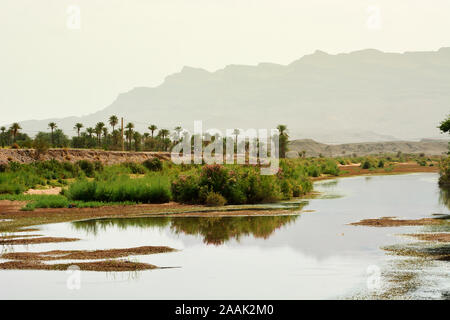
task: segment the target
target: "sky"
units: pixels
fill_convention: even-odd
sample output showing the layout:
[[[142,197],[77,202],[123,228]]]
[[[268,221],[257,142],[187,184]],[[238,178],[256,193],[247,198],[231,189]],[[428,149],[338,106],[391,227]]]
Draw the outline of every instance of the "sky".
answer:
[[[211,71],[221,69],[230,64],[246,64],[253,65],[263,62],[287,64],[319,49],[332,54],[370,48],[393,52],[418,51],[431,51],[450,45],[448,34],[450,27],[450,1],[446,0],[254,0],[18,0],[2,0],[0,15],[0,125],[23,120],[85,115],[102,109],[114,101],[118,94],[142,86],[152,87],[161,84],[165,77],[181,70],[183,66],[199,67]]]

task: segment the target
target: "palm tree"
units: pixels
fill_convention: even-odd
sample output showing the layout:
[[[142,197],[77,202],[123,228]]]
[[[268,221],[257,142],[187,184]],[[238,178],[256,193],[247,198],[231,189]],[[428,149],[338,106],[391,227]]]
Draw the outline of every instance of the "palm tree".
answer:
[[[10,130],[13,136],[13,142],[17,141],[16,140],[16,136],[18,132],[18,131],[22,129],[18,123],[13,123],[10,128]]]
[[[88,134],[91,139],[94,132],[94,129],[92,127],[88,127],[86,130],[86,131]]]
[[[236,128],[237,129],[234,129],[233,133],[235,136],[235,142],[236,148],[237,150],[238,140],[238,135],[240,134],[240,130]]]
[[[156,131],[158,129],[156,125],[153,124],[148,127],[148,128],[151,132],[152,139],[154,136],[154,131]]]
[[[114,131],[115,127],[118,123],[118,117],[114,115],[112,115],[111,117],[110,115],[109,122],[109,123],[112,127],[112,131]]]
[[[133,137],[133,133],[134,125],[133,123],[128,123],[126,126],[127,131],[126,132],[127,139],[129,140],[129,150],[131,150],[131,145]]]
[[[108,131],[107,127],[103,127],[102,129],[104,140],[105,142],[108,135]]]
[[[286,153],[288,150],[288,140],[289,136],[287,132],[288,131],[286,125],[281,125],[281,124],[277,126],[277,128],[279,131],[279,152],[280,158],[284,158],[286,157]]]
[[[278,131],[279,129],[280,136],[287,135],[285,136],[289,136],[287,134],[287,127],[288,126],[284,125],[281,124],[277,126]]]
[[[167,129],[161,129],[159,132],[159,134],[162,138],[164,140],[170,133],[171,132]]]
[[[98,142],[98,145],[100,145],[101,140],[101,136],[103,129],[105,126],[106,125],[102,122],[98,122],[95,127],[94,132],[96,133]]]
[[[54,122],[50,122],[48,125],[48,126],[51,130],[51,137],[52,147],[54,144],[54,131],[57,127],[57,124]]]
[[[2,132],[1,137],[1,141],[2,147],[3,149],[5,145],[5,141],[4,139],[5,135],[6,127],[2,126],[1,128],[0,126],[0,131]]]
[[[182,131],[183,130],[181,126],[178,126],[174,128],[174,129],[176,133],[176,137],[177,135],[178,139],[180,138],[180,134]]]
[[[77,132],[78,137],[80,137],[80,131],[82,127],[83,129],[83,124],[81,123],[76,123],[74,127],[74,130],[78,131]]]
[[[139,151],[140,150],[141,140],[141,134],[139,132],[135,131],[133,134],[133,138],[135,143],[135,151]]]
[[[161,139],[164,146],[164,150],[167,151],[168,145],[168,141],[165,139],[170,135],[170,131],[167,129],[161,129],[158,134],[162,139]]]

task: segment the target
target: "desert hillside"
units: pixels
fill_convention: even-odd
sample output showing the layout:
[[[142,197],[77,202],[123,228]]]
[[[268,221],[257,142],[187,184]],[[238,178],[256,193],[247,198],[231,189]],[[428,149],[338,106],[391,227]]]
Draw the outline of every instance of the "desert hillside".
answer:
[[[441,155],[448,152],[448,140],[440,140],[424,139],[418,142],[412,141],[398,141],[378,142],[354,143],[331,145],[320,143],[310,139],[302,139],[300,140],[295,140],[290,142],[288,156],[291,157],[297,157],[299,153],[305,151],[307,157],[320,155],[333,157],[340,156],[349,156],[355,154],[359,156],[371,155],[383,153],[395,153],[399,152],[406,153],[415,153],[413,154],[423,153],[427,155]]]

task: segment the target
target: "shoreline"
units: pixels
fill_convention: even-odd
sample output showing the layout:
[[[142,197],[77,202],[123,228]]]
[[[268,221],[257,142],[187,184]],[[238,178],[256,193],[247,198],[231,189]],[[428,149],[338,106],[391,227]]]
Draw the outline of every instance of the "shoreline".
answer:
[[[272,215],[289,214],[292,212],[283,208],[275,209],[264,208],[265,204],[261,204],[262,208],[258,208],[246,209],[246,205],[238,206],[232,206],[212,207],[204,205],[200,205],[184,204],[173,202],[158,204],[114,205],[92,208],[55,208],[37,209],[29,212],[20,210],[28,202],[20,201],[0,200],[0,233],[12,232],[16,232],[28,227],[52,223],[67,222],[100,218],[115,218],[145,216],[184,217],[239,216]],[[383,175],[418,173],[436,173],[440,170],[437,165],[431,167],[427,166],[421,166],[416,163],[400,163],[393,166],[392,170],[388,172],[383,168],[372,170],[366,169],[362,169],[357,165],[340,165],[339,169],[345,172],[337,176],[330,175],[311,178],[312,182],[348,177],[360,176]],[[297,199],[307,201],[315,192],[314,191]]]

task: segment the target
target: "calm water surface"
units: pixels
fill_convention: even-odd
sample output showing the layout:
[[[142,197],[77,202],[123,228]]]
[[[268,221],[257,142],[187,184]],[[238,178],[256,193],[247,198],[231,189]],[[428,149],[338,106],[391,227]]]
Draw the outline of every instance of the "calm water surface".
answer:
[[[93,220],[80,222],[45,225],[40,233],[49,236],[77,237],[83,239],[79,242],[7,247],[2,250],[27,251],[122,248],[148,245],[170,246],[181,251],[145,256],[134,256],[132,260],[173,268],[129,273],[81,272],[81,289],[69,291],[66,284],[69,274],[63,271],[0,271],[0,299],[26,298],[91,299],[119,298],[124,299],[317,299],[348,298],[369,292],[367,283],[374,270],[386,270],[397,257],[388,255],[379,247],[413,241],[397,234],[417,232],[421,227],[377,228],[347,225],[360,219],[388,216],[415,218],[428,217],[432,214],[448,214],[449,210],[440,198],[436,174],[417,174],[344,178],[316,183],[315,189],[324,193],[322,197],[310,200],[299,215],[279,216],[196,218],[175,218],[153,217]],[[426,286],[418,289],[415,298],[440,298],[440,293],[449,289],[450,276],[448,264],[435,262],[423,271],[423,277],[432,277]]]

